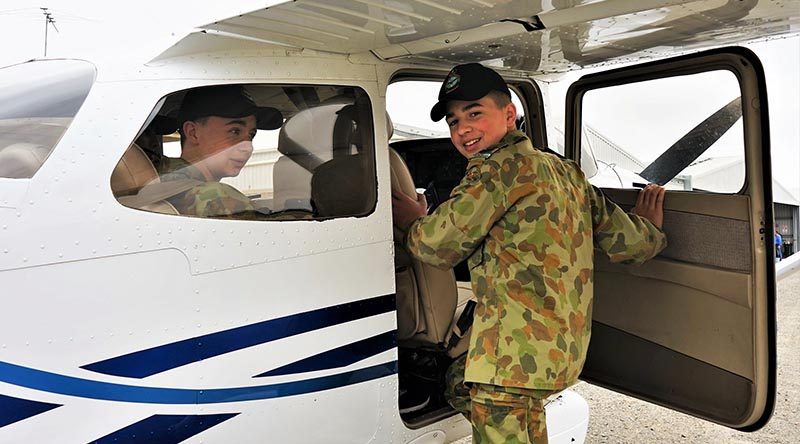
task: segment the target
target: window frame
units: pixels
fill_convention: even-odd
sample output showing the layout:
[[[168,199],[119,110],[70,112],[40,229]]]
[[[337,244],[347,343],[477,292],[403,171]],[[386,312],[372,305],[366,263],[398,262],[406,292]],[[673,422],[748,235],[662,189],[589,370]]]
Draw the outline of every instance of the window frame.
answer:
[[[360,150],[353,155],[362,155],[363,177],[369,188],[362,191],[364,211],[353,214],[331,215],[321,216],[311,213],[312,217],[292,217],[294,210],[279,211],[254,218],[218,215],[212,216],[198,216],[190,214],[181,214],[161,213],[176,216],[215,220],[224,220],[268,222],[305,221],[316,222],[334,219],[351,218],[366,218],[375,213],[378,202],[377,150],[373,98],[363,85],[343,82],[338,84],[320,82],[316,83],[308,82],[299,83],[254,81],[235,81],[231,82],[215,82],[190,86],[174,90],[161,96],[156,102],[144,123],[129,146],[133,146],[157,116],[175,114],[185,93],[193,89],[210,86],[241,85],[246,88],[301,88],[318,89],[329,88],[348,91],[353,103],[358,109],[355,116],[364,118],[358,122],[362,128],[359,132]],[[120,201],[120,197],[114,192],[116,201],[122,205],[139,211],[160,212],[130,206]],[[252,154],[246,165],[235,177],[239,177],[252,160]],[[247,190],[235,189],[243,195],[248,195]],[[296,112],[295,114],[314,108],[310,106]],[[262,103],[256,101],[259,106],[271,106],[270,104]],[[173,132],[162,136],[177,135],[177,129]],[[272,131],[281,131],[286,121],[280,127]],[[163,153],[163,141],[160,156],[167,157]],[[154,168],[158,168],[155,162],[151,160]],[[171,107],[168,111],[164,112],[165,107]],[[274,177],[271,189],[274,189]]]

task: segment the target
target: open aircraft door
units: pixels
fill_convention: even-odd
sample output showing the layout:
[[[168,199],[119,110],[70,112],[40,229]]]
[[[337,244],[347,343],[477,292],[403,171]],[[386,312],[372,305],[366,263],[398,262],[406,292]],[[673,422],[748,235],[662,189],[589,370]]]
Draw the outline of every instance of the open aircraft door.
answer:
[[[760,62],[752,52],[743,48],[726,48],[584,76],[567,92],[565,144],[567,157],[577,160],[587,141],[589,96],[600,109],[630,132],[642,133],[638,154],[605,163],[619,178],[620,187],[602,187],[606,195],[627,210],[634,205],[638,191],[635,179],[625,186],[624,176],[667,185],[664,226],[669,245],[658,257],[640,266],[613,264],[599,254],[595,258],[595,292],[592,334],[588,358],[581,377],[588,382],[740,430],[752,431],[765,425],[773,410],[775,390],[775,276],[768,120],[765,79]],[[720,102],[724,106],[689,125],[690,131],[670,140],[659,140],[661,127],[671,125],[668,109],[679,103],[678,114],[692,115],[709,104],[703,94],[715,94],[717,74],[729,77],[736,93]],[[668,104],[653,103],[634,112],[654,126],[647,132],[627,118],[616,104],[598,99],[631,86],[653,85]],[[718,171],[716,193],[711,185],[698,186],[698,181],[713,176],[708,170],[702,175],[688,173],[731,156],[706,153],[730,154],[738,149],[711,146],[723,141],[741,147],[740,163]],[[678,87],[684,79],[713,79],[699,94]],[[607,138],[594,140],[596,152],[601,139],[608,156],[631,152]],[[718,185],[740,173],[737,185]],[[661,144],[667,147],[663,152],[647,153]]]

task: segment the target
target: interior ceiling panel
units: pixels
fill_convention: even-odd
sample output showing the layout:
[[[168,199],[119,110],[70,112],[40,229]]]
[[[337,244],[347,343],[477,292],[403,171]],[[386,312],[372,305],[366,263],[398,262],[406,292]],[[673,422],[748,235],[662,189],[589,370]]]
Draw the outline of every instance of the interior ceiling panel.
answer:
[[[205,25],[202,29],[269,43],[339,53],[360,53],[368,51],[383,59],[451,65],[468,61],[478,61],[505,68],[547,73],[563,72],[612,62],[617,63],[667,55],[682,51],[800,32],[800,7],[795,0],[700,0],[696,1],[644,0],[549,1],[535,0],[298,0],[273,6]]]

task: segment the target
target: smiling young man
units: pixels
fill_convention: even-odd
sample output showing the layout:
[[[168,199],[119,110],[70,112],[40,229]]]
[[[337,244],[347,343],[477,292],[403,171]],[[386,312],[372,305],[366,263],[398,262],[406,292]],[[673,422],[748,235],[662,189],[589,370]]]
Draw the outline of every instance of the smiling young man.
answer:
[[[279,127],[282,120],[278,111],[272,108],[259,108],[241,85],[225,85],[196,88],[186,93],[178,113],[178,122],[182,148],[181,157],[177,159],[169,159],[161,165],[162,182],[181,180],[195,181],[197,185],[168,199],[181,214],[208,217],[225,217],[232,216],[249,218],[258,215],[250,200],[234,187],[220,182],[221,178],[237,176],[250,158],[253,152],[252,141],[259,127],[258,117],[262,117],[262,129],[273,129]]]
[[[400,193],[393,193],[393,222],[407,232],[406,247],[420,260],[444,268],[452,267],[467,258],[477,303],[467,355],[455,361],[448,371],[447,400],[473,423],[473,443],[547,443],[543,399],[575,383],[584,363],[590,335],[593,282],[593,254],[596,246],[616,262],[640,263],[658,254],[667,244],[662,231],[664,188],[651,185],[641,192],[632,214],[627,214],[590,185],[577,164],[534,148],[525,134],[515,128],[516,110],[504,80],[494,71],[476,63],[456,66],[446,77],[430,117],[437,122],[445,116],[455,148],[469,160],[465,176],[446,201],[426,217],[427,204],[421,195],[415,200]]]

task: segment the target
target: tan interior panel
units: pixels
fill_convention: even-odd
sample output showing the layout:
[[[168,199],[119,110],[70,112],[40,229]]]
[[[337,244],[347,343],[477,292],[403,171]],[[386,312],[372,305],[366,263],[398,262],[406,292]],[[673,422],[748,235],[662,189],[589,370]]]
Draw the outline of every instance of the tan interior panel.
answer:
[[[668,198],[665,202],[666,209],[673,212],[681,212],[712,215],[721,218],[749,221],[750,198],[746,195],[731,195],[699,192],[695,191],[690,192],[670,191]],[[621,206],[629,208],[635,204],[639,189],[619,189],[603,188],[603,193],[612,200]]]
[[[719,194],[675,193],[671,192],[665,206],[663,231],[667,234],[668,246],[659,256],[684,262],[745,272],[751,270],[753,258],[751,233],[748,213],[749,199],[745,196]],[[604,193],[626,210],[631,210],[639,190],[603,189]]]
[[[668,244],[665,250],[661,252],[661,256],[690,263],[746,272],[751,270],[753,257],[752,253],[750,227],[747,222],[728,218],[707,215],[673,211],[665,211],[663,231],[667,234]]]
[[[640,265],[627,265],[610,262],[605,255],[595,255],[595,270],[612,273],[628,274],[640,277],[671,282],[681,282],[681,285],[724,299],[746,308],[752,308],[752,277],[745,273],[707,267],[700,268],[697,265],[660,258],[648,261]]]
[[[630,275],[596,270],[595,297],[593,319],[657,344],[661,345],[749,379],[753,379],[752,347],[752,322],[750,309],[720,297],[675,283]]]
[[[749,379],[754,377],[752,357],[752,276],[744,271],[751,269],[752,259],[748,211],[749,199],[745,196],[718,194],[670,193],[665,203],[664,228],[669,245],[656,259],[637,266],[612,264],[602,255],[596,255],[594,320]],[[610,190],[603,191],[624,208],[633,206],[638,190]]]

